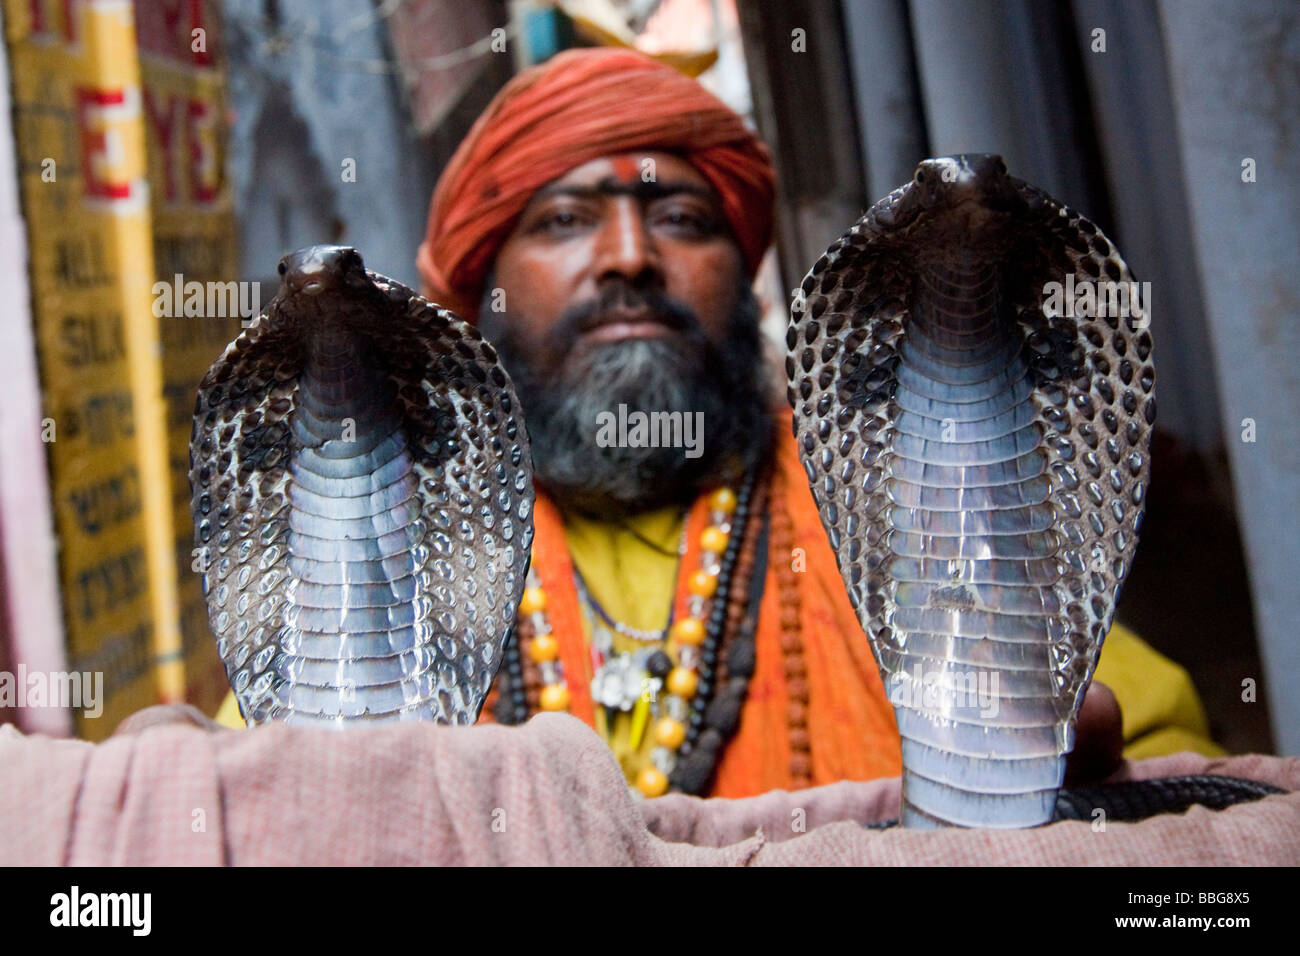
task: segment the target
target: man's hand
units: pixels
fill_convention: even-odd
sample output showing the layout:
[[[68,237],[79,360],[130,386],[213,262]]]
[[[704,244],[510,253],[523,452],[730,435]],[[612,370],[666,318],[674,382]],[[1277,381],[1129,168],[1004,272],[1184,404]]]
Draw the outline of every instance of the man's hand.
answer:
[[[1098,781],[1112,773],[1122,762],[1122,728],[1120,707],[1114,693],[1104,684],[1094,681],[1088,688],[1078,716],[1075,748],[1067,759],[1065,786],[1071,786]]]

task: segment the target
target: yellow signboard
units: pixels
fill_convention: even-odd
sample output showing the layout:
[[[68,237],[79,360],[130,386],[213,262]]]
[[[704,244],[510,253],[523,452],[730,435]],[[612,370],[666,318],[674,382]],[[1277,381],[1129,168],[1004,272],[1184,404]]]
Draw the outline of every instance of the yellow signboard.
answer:
[[[46,417],[44,424],[60,553],[69,670],[103,672],[105,701],[98,719],[78,714],[78,732],[94,740],[108,735],[122,717],[150,703],[183,699],[185,687],[182,611],[197,671],[215,668],[191,564],[186,451],[194,394],[201,372],[237,330],[238,321],[177,320],[155,315],[153,285],[162,273],[186,272],[185,280],[235,274],[228,191],[221,177],[221,78],[206,46],[203,63],[184,58],[151,19],[142,89],[134,5],[126,0],[4,0],[4,24],[9,53],[22,200],[29,241],[33,313]],[[142,5],[188,36],[207,8],[191,1]]]
[[[238,272],[231,194],[225,175],[226,124],[219,20],[215,4],[176,0],[136,5],[143,91],[143,108],[151,189],[155,281],[171,288],[233,282]],[[211,364],[241,329],[234,309],[204,310],[202,315],[185,315],[174,295],[160,320],[174,535],[183,646],[177,649],[183,656],[186,699],[205,712],[214,712],[229,686],[209,628],[196,561],[188,480],[188,449],[198,383]],[[165,688],[170,695],[178,691],[170,675]],[[160,661],[166,675],[172,670],[169,661]]]

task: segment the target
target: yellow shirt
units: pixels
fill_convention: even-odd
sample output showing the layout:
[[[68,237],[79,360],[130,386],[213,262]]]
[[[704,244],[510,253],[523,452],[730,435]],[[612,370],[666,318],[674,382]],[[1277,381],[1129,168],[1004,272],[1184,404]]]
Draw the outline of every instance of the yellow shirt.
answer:
[[[569,550],[593,597],[613,620],[639,630],[661,631],[666,628],[677,579],[679,549],[684,516],[680,508],[672,507],[641,515],[621,525],[572,516],[566,520],[565,535]],[[634,782],[638,773],[650,764],[650,753],[655,745],[648,720],[635,721],[635,712],[614,711],[614,721],[605,723],[603,708],[597,706],[598,725],[630,782]],[[614,633],[613,652],[622,653],[648,648],[663,648],[665,642],[649,643]],[[584,637],[589,648],[591,639],[590,613],[584,605]],[[633,741],[634,729],[641,740]]]
[[[1107,685],[1115,695],[1121,709],[1124,756],[1130,759],[1142,759],[1187,751],[1209,756],[1222,756],[1227,752],[1210,740],[1206,715],[1190,677],[1184,668],[1159,653],[1134,633],[1118,623],[1114,623],[1104,643],[1093,679]]]
[[[614,620],[645,631],[665,628],[677,578],[679,544],[683,517],[680,509],[668,508],[637,516],[622,526],[573,516],[566,521],[565,534],[570,553],[595,598]],[[1140,759],[1188,750],[1214,757],[1226,753],[1210,740],[1204,711],[1188,673],[1117,622],[1108,634],[1094,678],[1112,689],[1121,707],[1125,758]],[[602,730],[630,783],[647,763],[654,741],[647,726],[637,747],[632,747],[633,714],[617,712],[614,720]],[[216,717],[218,723],[238,729],[244,726],[233,693],[227,695]],[[620,652],[649,645],[615,633],[613,650]],[[584,622],[585,639],[590,642],[590,627]]]

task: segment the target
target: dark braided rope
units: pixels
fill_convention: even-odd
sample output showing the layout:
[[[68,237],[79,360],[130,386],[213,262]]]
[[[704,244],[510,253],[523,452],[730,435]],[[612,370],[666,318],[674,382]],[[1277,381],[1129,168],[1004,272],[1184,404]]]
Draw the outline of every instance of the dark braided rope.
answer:
[[[1168,813],[1183,813],[1195,805],[1217,811],[1287,791],[1255,780],[1217,775],[1190,775],[1065,789],[1059,792],[1053,822],[1070,821],[1094,821],[1099,809],[1107,822],[1137,822]],[[885,830],[899,825],[897,818],[864,824],[868,829]]]
[[[1107,820],[1126,822],[1142,820],[1163,813],[1181,813],[1194,806],[1202,806],[1212,810],[1218,810],[1241,803],[1251,802],[1269,795],[1286,792],[1276,787],[1248,779],[1210,775],[1191,775],[1064,789],[1058,795],[1055,820],[1092,820],[1096,809],[1104,810]]]

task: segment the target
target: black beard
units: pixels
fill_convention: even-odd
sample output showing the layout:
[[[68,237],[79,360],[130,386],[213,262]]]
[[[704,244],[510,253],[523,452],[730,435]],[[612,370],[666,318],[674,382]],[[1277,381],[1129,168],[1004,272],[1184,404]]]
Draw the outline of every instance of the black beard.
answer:
[[[575,356],[570,351],[582,327],[609,304],[609,296],[565,312],[549,335],[554,353],[566,356],[560,369],[533,367],[537,351],[521,341],[507,313],[491,311],[490,291],[480,308],[480,330],[497,349],[519,395],[530,438],[536,481],[564,508],[609,520],[673,504],[685,505],[710,486],[735,483],[766,454],[771,424],[764,385],[758,302],[747,282],[742,288],[721,348],[708,339],[689,307],[656,293],[617,288],[614,295],[650,306],[656,315],[679,334],[669,339],[625,340],[592,347]],[[632,412],[704,413],[700,457],[687,457],[683,447],[603,447],[597,440],[600,413],[618,414],[620,403]]]

